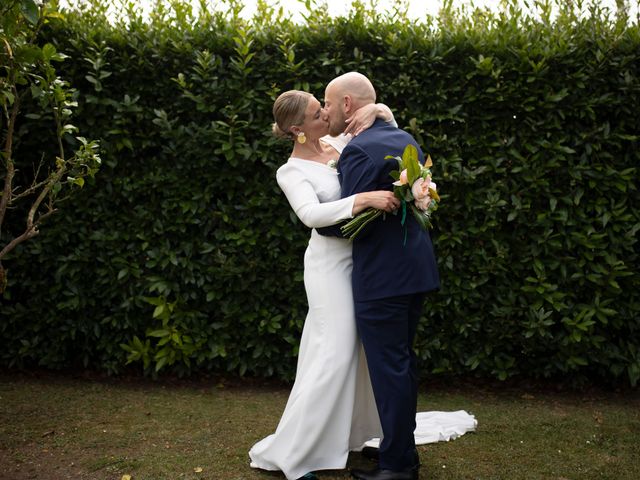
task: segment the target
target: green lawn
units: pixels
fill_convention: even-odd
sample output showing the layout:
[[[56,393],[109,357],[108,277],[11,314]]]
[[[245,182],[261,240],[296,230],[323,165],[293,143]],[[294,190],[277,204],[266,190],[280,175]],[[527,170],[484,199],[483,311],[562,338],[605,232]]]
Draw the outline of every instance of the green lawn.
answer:
[[[154,383],[145,379],[74,378],[62,375],[26,375],[0,372],[0,479],[119,479],[127,473],[133,480],[216,479],[282,479],[281,474],[260,472],[249,468],[247,452],[253,443],[274,430],[288,395],[288,388],[271,384],[236,380],[224,383],[209,380]],[[479,423],[478,429],[451,442],[419,446],[422,464],[421,479],[640,479],[640,392],[622,393],[593,392],[581,393],[499,386],[483,387],[469,385],[424,387],[419,403],[420,410],[466,410],[475,415]],[[320,472],[320,479],[349,479],[346,471]],[[357,454],[351,454],[350,466],[369,467],[369,463]]]

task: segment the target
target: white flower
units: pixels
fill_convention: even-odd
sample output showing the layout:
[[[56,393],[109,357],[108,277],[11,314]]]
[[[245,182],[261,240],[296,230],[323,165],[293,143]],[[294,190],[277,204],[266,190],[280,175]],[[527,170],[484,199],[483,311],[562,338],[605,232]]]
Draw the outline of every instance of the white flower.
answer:
[[[332,159],[327,162],[327,166],[333,169],[337,169],[337,165],[338,161],[336,159]]]

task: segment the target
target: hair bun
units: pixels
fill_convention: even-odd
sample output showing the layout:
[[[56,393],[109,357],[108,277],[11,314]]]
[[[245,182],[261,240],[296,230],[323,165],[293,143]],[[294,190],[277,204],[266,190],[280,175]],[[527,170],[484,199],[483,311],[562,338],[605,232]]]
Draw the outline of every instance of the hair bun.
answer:
[[[283,139],[289,139],[292,137],[285,132],[280,128],[276,122],[275,121],[272,125],[272,133],[276,138]]]

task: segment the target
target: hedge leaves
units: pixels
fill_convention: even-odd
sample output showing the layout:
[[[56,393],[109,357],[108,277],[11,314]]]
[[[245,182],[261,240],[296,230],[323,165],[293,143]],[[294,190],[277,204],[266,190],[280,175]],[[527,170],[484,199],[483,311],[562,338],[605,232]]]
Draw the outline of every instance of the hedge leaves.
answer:
[[[640,377],[640,296],[638,232],[640,228],[639,163],[640,48],[638,25],[594,7],[583,17],[564,7],[555,19],[530,17],[508,5],[501,13],[443,11],[439,18],[416,23],[400,15],[386,17],[357,4],[347,18],[330,18],[321,10],[311,11],[301,26],[265,6],[251,22],[231,14],[157,9],[148,22],[132,13],[129,20],[109,24],[98,6],[86,13],[66,12],[67,22],[50,25],[45,38],[68,56],[63,72],[79,92],[78,127],[102,144],[103,170],[81,194],[83,203],[52,218],[39,238],[8,260],[12,280],[0,307],[1,364],[57,368],[78,364],[113,372],[121,371],[128,360],[151,371],[172,369],[184,375],[198,369],[291,379],[306,306],[301,261],[309,232],[296,220],[275,181],[275,169],[286,160],[290,147],[270,137],[271,106],[279,91],[302,87],[322,99],[324,85],[336,75],[354,69],[371,76],[381,101],[392,107],[400,126],[411,132],[434,161],[433,171],[442,195],[433,233],[442,278],[442,290],[428,299],[416,346],[423,373],[472,374],[502,379],[523,376],[637,384]],[[22,152],[37,151],[39,124],[23,119]]]

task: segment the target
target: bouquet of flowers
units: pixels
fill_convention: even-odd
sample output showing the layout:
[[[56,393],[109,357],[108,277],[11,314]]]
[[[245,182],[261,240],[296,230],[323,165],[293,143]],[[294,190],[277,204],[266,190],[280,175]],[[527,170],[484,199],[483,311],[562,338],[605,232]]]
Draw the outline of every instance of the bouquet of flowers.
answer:
[[[411,211],[421,227],[426,230],[431,227],[430,216],[437,208],[440,200],[435,182],[431,181],[432,177],[431,173],[432,161],[429,155],[425,161],[425,165],[421,165],[418,160],[418,152],[415,146],[408,144],[401,157],[388,156],[384,158],[398,161],[398,169],[389,173],[395,181],[393,192],[401,202],[401,223],[405,231],[405,242],[407,233],[406,220],[407,210]],[[365,226],[380,216],[386,213],[382,210],[370,208],[355,217],[341,228],[343,235],[352,240],[363,230]]]

